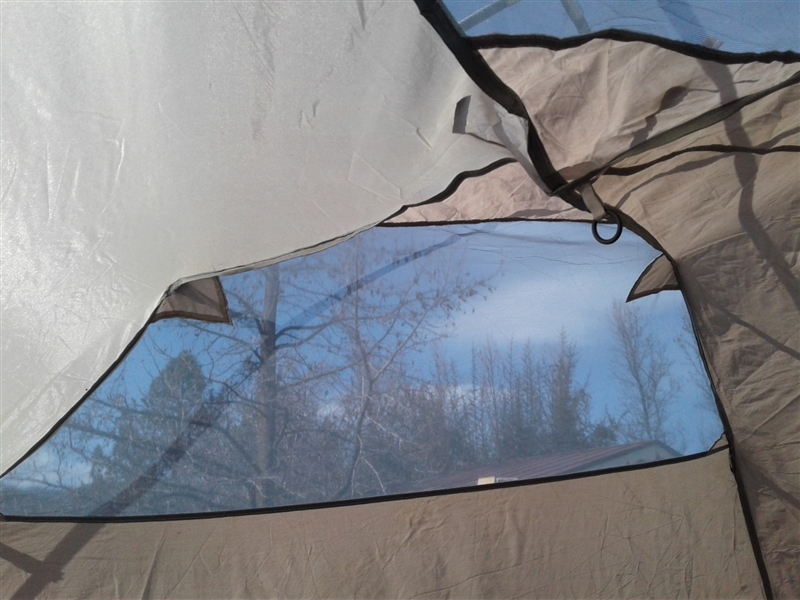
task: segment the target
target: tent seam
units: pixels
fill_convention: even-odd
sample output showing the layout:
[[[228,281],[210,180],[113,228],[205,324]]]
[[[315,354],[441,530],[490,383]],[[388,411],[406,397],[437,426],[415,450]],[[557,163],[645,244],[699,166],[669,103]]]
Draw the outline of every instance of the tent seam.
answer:
[[[728,449],[729,443],[703,452],[641,464],[627,465],[521,481],[514,481],[474,486],[398,494],[294,505],[198,513],[120,516],[40,516],[0,515],[7,522],[54,523],[120,523],[173,521],[194,520],[283,513],[401,501],[459,494],[470,494],[506,488],[527,487],[551,483],[597,477],[632,471],[648,470],[703,459]]]
[[[487,63],[469,37],[457,29],[455,23],[441,2],[434,0],[414,0],[420,13],[439,36],[473,82],[491,98],[506,109],[510,113],[524,120],[528,127],[527,152],[537,172],[548,189],[549,194],[555,194],[554,190],[565,189],[559,196],[578,210],[587,210],[582,198],[573,190],[565,187],[567,183],[561,174],[556,170],[521,98],[511,87],[507,85]]]
[[[579,47],[596,39],[617,41],[626,43],[633,42],[646,43],[695,58],[721,64],[736,64],[782,62],[787,64],[800,62],[800,53],[792,51],[777,51],[737,53],[710,48],[654,35],[615,29],[607,29],[585,35],[562,38],[538,34],[519,35],[501,34],[492,34],[468,38],[476,49],[513,48],[537,47],[556,51]]]
[[[762,549],[759,541],[751,506],[745,490],[740,469],[738,468],[734,433],[723,404],[712,379],[708,362],[691,306],[688,300],[680,271],[676,262],[666,251],[664,254],[672,265],[678,284],[678,288],[683,296],[693,333],[695,337],[702,363],[711,386],[718,412],[728,443],[730,466],[736,485],[743,516],[758,570],[761,577],[763,589],[766,600],[774,600],[774,594]]]

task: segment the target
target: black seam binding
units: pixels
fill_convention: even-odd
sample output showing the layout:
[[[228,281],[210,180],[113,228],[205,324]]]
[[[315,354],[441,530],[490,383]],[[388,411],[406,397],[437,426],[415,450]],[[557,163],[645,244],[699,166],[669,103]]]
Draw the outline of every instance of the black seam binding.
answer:
[[[464,181],[468,179],[482,176],[487,174],[506,165],[516,163],[516,159],[508,157],[498,160],[480,169],[462,172],[452,179],[450,183],[443,191],[428,199],[419,203],[409,204],[403,206],[384,221],[375,226],[412,226],[418,223],[387,223],[387,222],[413,208],[441,202],[453,195]]]
[[[505,482],[484,485],[413,492],[372,497],[253,509],[244,509],[199,513],[190,513],[167,515],[81,517],[77,516],[32,516],[2,515],[6,522],[43,523],[122,523],[176,521],[210,519],[240,516],[266,515],[290,512],[298,512],[321,509],[382,503],[459,494],[469,494],[507,488],[528,487],[558,482],[576,480],[618,473],[653,469],[702,459],[729,449],[729,445],[724,445],[699,453],[642,464],[629,465],[535,479]]]
[[[726,154],[747,153],[759,155],[766,155],[774,153],[795,153],[800,152],[800,146],[794,145],[782,145],[769,148],[752,147],[750,148],[730,145],[712,144],[691,147],[669,153],[647,162],[629,167],[610,167],[605,171],[605,175],[612,176],[626,176],[636,174],[660,163],[665,162],[687,153],[703,153]]]
[[[730,459],[730,467],[736,483],[739,500],[757,567],[761,578],[766,600],[774,600],[774,593],[757,532],[750,502],[746,493],[740,469],[738,468],[736,452],[736,442],[730,422],[720,397],[712,380],[704,348],[702,344],[695,318],[688,301],[681,274],[675,261],[666,251],[664,254],[672,265],[679,289],[684,299],[695,339],[701,358],[714,398],[717,409],[728,443]]]
[[[514,90],[504,83],[485,61],[471,39],[459,32],[443,5],[435,0],[415,0],[421,14],[434,29],[468,75],[486,94],[505,108],[508,112],[525,120],[528,125],[527,151],[539,176],[551,192],[564,187],[568,183],[554,167],[522,100]],[[576,208],[589,212],[581,196],[568,188],[560,197]]]
[[[402,222],[394,223],[385,221],[376,225],[376,227],[385,228],[404,228],[427,227],[444,227],[454,225],[477,225],[491,223],[511,223],[534,222],[573,223],[591,224],[592,220],[591,216],[587,215],[586,219],[562,220],[557,219],[535,218],[505,217],[487,219],[465,219],[445,221],[432,221]]]
[[[578,47],[597,39],[625,42],[644,42],[692,57],[722,64],[735,64],[781,62],[788,64],[800,62],[800,53],[792,51],[776,51],[740,53],[729,52],[648,34],[616,29],[608,29],[585,35],[563,38],[537,34],[523,35],[493,34],[469,38],[476,49],[537,47],[557,51]]]

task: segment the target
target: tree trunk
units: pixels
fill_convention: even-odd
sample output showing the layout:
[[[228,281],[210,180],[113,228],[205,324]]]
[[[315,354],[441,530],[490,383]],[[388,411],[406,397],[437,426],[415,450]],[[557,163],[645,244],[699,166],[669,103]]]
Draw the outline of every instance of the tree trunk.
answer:
[[[280,266],[276,264],[264,269],[264,288],[263,307],[259,325],[260,342],[259,349],[260,362],[258,372],[256,399],[258,406],[255,446],[256,450],[256,461],[261,470],[256,492],[260,498],[254,498],[255,502],[260,506],[277,504],[279,500],[276,496],[277,488],[272,479],[277,476],[277,439],[279,411],[278,402],[278,391],[276,321],[280,290]]]

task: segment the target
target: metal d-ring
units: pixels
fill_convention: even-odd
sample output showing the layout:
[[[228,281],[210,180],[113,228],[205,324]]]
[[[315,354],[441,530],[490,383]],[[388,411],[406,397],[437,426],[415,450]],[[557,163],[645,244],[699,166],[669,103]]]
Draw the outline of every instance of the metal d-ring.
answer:
[[[616,224],[617,228],[614,234],[611,238],[604,238],[599,235],[598,230],[598,221],[592,221],[591,227],[592,233],[597,242],[606,245],[614,244],[621,237],[623,226],[620,216],[613,210],[606,209],[606,216],[599,222],[610,222]]]

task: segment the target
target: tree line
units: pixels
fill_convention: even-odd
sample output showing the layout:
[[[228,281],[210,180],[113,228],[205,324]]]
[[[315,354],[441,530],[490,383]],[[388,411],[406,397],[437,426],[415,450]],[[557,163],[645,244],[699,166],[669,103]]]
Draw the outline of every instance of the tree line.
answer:
[[[610,312],[616,338],[615,375],[624,385],[623,412],[593,420],[588,382],[578,379],[579,348],[564,330],[549,351],[538,350],[529,342],[503,345],[487,340],[473,348],[468,366],[445,356],[437,341],[447,336],[455,315],[476,299],[493,293],[492,277],[472,274],[456,252],[412,252],[402,246],[384,250],[360,237],[325,252],[229,278],[224,281],[234,327],[189,321],[160,324],[161,331],[181,340],[181,351],[155,334],[150,349],[161,366],[144,391],[135,392],[140,377],[124,372],[101,388],[65,424],[48,445],[49,461],[56,461],[55,474],[39,481],[57,491],[62,512],[101,515],[205,512],[340,500],[402,491],[411,484],[470,467],[640,440],[669,441],[668,423],[678,385],[665,347],[649,335],[637,308],[617,303]],[[70,483],[60,474],[78,464],[88,470],[79,483]]]

